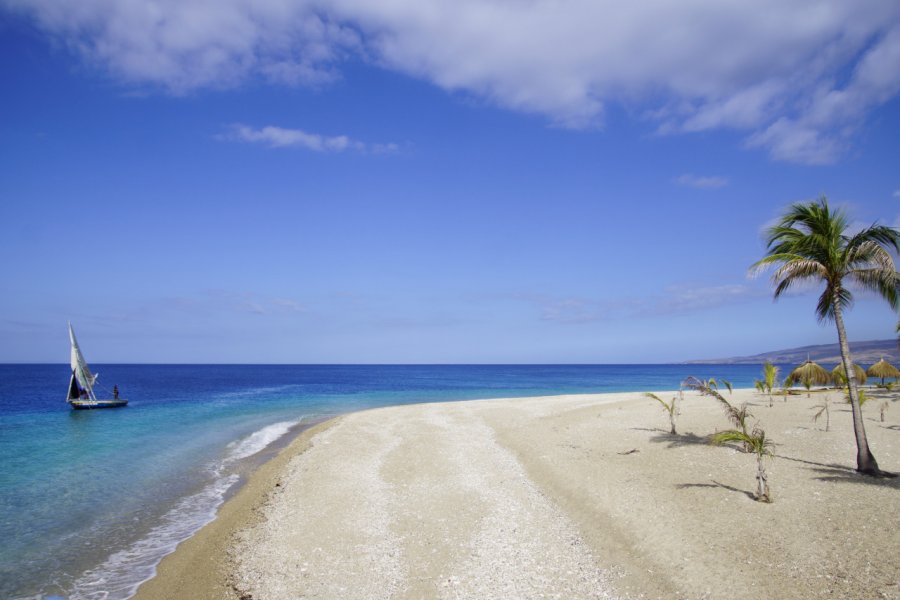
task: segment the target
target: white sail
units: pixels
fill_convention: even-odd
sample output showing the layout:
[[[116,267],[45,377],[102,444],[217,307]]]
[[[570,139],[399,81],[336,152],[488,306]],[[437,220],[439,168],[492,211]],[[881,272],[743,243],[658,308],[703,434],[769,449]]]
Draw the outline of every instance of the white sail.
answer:
[[[71,345],[71,352],[70,363],[73,373],[81,388],[87,391],[89,395],[93,398],[93,387],[98,375],[92,374],[79,348],[71,323],[69,323],[69,333]]]

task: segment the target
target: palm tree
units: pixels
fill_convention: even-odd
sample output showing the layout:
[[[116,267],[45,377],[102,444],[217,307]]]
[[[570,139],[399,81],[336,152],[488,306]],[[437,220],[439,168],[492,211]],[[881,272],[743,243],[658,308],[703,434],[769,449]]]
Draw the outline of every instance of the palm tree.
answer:
[[[900,307],[900,280],[888,248],[900,253],[900,232],[888,226],[873,225],[851,236],[847,234],[849,220],[843,211],[830,209],[826,197],[816,201],[792,204],[779,222],[767,231],[767,255],[751,267],[751,272],[757,273],[774,265],[779,265],[772,277],[776,299],[796,284],[813,281],[824,283],[826,287],[818,300],[816,314],[820,322],[833,321],[837,330],[844,372],[850,374],[849,384],[854,430],[857,446],[857,471],[871,475],[883,475],[869,447],[859,404],[858,392],[842,313],[852,305],[853,297],[847,285],[854,284],[863,289],[874,292],[888,302],[895,311]]]
[[[858,399],[860,408],[862,408],[868,401],[870,399],[865,390],[858,390]],[[844,400],[846,404],[851,404],[851,397],[848,390],[848,393],[844,396]]]
[[[676,427],[676,418],[678,414],[678,409],[676,403],[677,397],[673,397],[670,403],[667,403],[655,394],[648,392],[644,394],[644,395],[655,400],[660,403],[669,415],[671,430],[671,434],[677,434]],[[680,391],[678,395],[682,395]]]
[[[757,391],[761,394],[766,394],[766,385],[763,380],[755,379],[754,382],[754,386]],[[769,407],[773,407],[772,401],[772,397],[769,393]]]
[[[820,416],[824,413],[826,417],[826,421],[825,430],[827,433],[830,429],[830,413],[829,398],[827,395],[822,403],[822,404],[811,407],[813,409],[818,409],[813,418],[813,421],[816,422]]]
[[[769,397],[769,406],[772,407],[772,393],[777,381],[779,371],[779,367],[767,360],[766,360],[763,366],[763,374],[764,376],[763,381]]]
[[[772,455],[771,448],[771,441],[767,439],[764,430],[755,426],[751,433],[735,429],[719,432],[710,437],[710,444],[721,445],[728,442],[741,442],[746,450],[755,453],[757,457],[757,491],[755,495],[755,500],[763,502],[772,502],[763,461],[764,457]]]
[[[795,383],[793,379],[788,374],[782,382],[781,387],[782,385],[783,401],[787,403],[787,398],[790,392],[789,390]]]

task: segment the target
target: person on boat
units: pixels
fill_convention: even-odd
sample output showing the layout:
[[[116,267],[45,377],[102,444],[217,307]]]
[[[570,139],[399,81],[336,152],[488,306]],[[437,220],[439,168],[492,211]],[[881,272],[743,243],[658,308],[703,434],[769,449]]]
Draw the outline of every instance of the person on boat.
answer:
[[[113,396],[115,400],[118,400],[119,398],[119,391],[117,385],[114,385],[113,390]]]

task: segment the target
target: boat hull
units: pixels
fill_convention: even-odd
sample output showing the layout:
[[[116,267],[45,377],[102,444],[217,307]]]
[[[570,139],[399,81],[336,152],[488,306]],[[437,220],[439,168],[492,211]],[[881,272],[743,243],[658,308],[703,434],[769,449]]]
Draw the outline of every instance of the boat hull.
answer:
[[[78,410],[124,407],[129,401],[125,399],[115,399],[113,400],[70,400],[69,402],[72,408]]]

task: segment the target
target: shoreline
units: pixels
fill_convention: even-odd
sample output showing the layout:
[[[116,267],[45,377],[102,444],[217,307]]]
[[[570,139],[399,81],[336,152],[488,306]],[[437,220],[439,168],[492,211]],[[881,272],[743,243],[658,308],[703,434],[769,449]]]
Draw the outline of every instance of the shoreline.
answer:
[[[320,466],[345,451],[345,432],[360,432],[359,427],[390,427],[415,450],[380,446],[373,440],[367,448],[386,450],[379,470],[395,478],[388,483],[402,489],[426,475],[427,466],[413,462],[433,441],[418,440],[432,419],[470,420],[461,428],[469,427],[510,456],[526,478],[574,530],[616,595],[671,598],[694,594],[719,597],[723,586],[737,598],[779,589],[798,597],[812,597],[828,591],[848,597],[900,597],[900,581],[888,574],[900,571],[897,557],[900,543],[865,528],[861,541],[852,539],[850,521],[894,514],[900,506],[897,484],[873,485],[853,472],[848,457],[854,443],[840,404],[832,404],[832,432],[816,434],[821,425],[811,423],[809,409],[819,397],[793,396],[786,404],[777,396],[773,408],[752,390],[735,390],[735,401],[746,400],[779,446],[769,471],[776,502],[767,506],[748,499],[754,473],[748,457],[732,449],[707,447],[700,437],[728,425],[714,401],[687,394],[677,436],[670,436],[662,408],[635,392],[459,401],[378,408],[337,416],[304,429],[276,456],[252,472],[239,490],[222,505],[216,518],[161,561],[154,577],[142,584],[134,597],[142,600],[180,597],[237,599],[249,591],[256,598],[254,583],[253,547],[280,557],[285,549],[264,523],[278,521],[284,495],[297,493],[298,463]],[[888,428],[865,422],[878,459],[887,470],[900,468],[900,447],[896,431],[900,418],[889,411]],[[723,565],[736,551],[713,536],[720,528],[734,536],[749,535],[748,545],[767,543],[772,556],[756,563],[745,555],[736,575]],[[405,527],[401,513],[410,502],[389,504],[386,515],[404,540],[417,534],[415,528]],[[815,554],[797,562],[819,571],[812,578],[794,572],[779,553]],[[426,597],[442,595],[434,581],[410,585]],[[863,585],[849,570],[855,560],[875,583]],[[794,540],[758,521],[773,518],[792,533]],[[830,503],[853,505],[853,520],[845,512],[828,512]],[[819,539],[817,518],[839,533]],[[846,546],[860,547],[863,555],[837,560]],[[816,444],[806,456],[794,436]],[[320,546],[329,543],[321,531],[308,527]],[[836,560],[840,567],[836,576],[828,577],[829,565]],[[310,452],[314,437],[330,441]],[[826,460],[816,455],[836,452],[843,459]],[[801,493],[815,500],[812,508],[803,505]],[[648,513],[639,519],[623,505]],[[808,469],[824,472],[822,477],[810,479]],[[871,559],[876,550],[883,565]],[[401,553],[414,555],[408,544]],[[754,575],[769,579],[755,584]],[[399,567],[410,570],[409,559]],[[315,493],[330,494],[326,486]]]
[[[274,441],[272,446],[280,446],[271,458],[265,460],[243,477],[226,496],[214,519],[199,529],[189,538],[178,544],[175,550],[162,558],[151,578],[140,583],[132,599],[137,600],[167,600],[184,596],[196,600],[230,598],[240,600],[242,596],[233,579],[233,538],[241,530],[261,518],[261,510],[269,502],[283,472],[289,462],[309,449],[314,437],[332,427],[348,416],[400,407],[409,407],[497,402],[513,402],[551,398],[594,398],[610,396],[634,395],[638,392],[605,392],[594,394],[572,394],[457,400],[369,408],[322,418],[298,425],[296,434]],[[611,403],[627,401],[616,397]],[[270,447],[260,451],[273,453]]]
[[[337,423],[345,415],[338,415],[297,425],[297,433],[270,458],[254,469],[239,482],[235,491],[228,494],[213,520],[202,527],[158,563],[154,576],[141,583],[132,598],[140,600],[169,600],[182,597],[200,600],[204,598],[240,598],[231,584],[231,578],[228,568],[232,532],[248,525],[257,517],[259,508],[266,502],[286,463],[307,449],[313,437]]]

